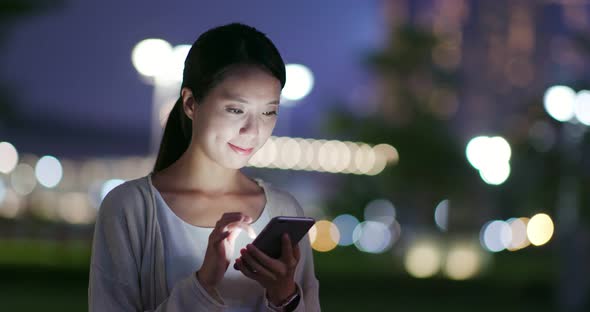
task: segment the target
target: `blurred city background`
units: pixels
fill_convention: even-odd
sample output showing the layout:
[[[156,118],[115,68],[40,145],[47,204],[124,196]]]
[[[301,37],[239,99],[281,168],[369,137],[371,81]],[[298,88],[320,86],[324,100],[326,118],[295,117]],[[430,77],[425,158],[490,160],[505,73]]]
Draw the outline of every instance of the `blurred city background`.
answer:
[[[179,91],[183,60],[192,42],[208,28],[231,22],[243,22],[262,30],[274,41],[286,61],[288,82],[282,95],[281,113],[273,136],[243,171],[292,192],[308,214],[320,220],[310,233],[320,286],[322,309],[330,311],[590,311],[590,7],[590,0],[505,0],[243,1],[229,2],[177,1],[1,0],[0,5],[0,297],[3,311],[82,311],[86,309],[90,249],[96,212],[106,193],[124,181],[144,176],[151,171],[165,118]]]

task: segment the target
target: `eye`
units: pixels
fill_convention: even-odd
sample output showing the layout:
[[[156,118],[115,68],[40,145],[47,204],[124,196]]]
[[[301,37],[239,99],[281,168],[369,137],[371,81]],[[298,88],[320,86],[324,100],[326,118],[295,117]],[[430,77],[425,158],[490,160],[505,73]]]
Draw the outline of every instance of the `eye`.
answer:
[[[240,109],[234,108],[228,108],[230,107],[226,108],[226,111],[233,114],[241,114],[244,112]]]
[[[279,113],[276,111],[271,111],[267,112],[264,112],[263,115],[268,116],[278,115],[277,114]]]

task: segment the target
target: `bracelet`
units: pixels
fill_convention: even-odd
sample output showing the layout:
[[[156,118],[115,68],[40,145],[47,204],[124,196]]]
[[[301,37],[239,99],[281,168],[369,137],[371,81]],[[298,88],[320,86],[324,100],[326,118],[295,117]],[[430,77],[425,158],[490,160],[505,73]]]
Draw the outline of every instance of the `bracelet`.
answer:
[[[278,306],[275,306],[272,302],[268,302],[270,307],[275,311],[288,312],[295,310],[300,300],[300,295],[299,290],[300,289],[296,288],[296,292],[282,303]]]

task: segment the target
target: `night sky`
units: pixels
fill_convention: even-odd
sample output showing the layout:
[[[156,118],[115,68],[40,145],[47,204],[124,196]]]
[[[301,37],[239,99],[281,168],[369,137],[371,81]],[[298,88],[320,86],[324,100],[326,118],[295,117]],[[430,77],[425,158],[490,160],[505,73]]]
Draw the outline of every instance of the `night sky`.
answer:
[[[148,150],[150,111],[152,87],[142,81],[131,63],[130,54],[135,44],[146,38],[163,38],[173,45],[192,44],[199,34],[212,27],[232,22],[243,22],[264,31],[278,47],[287,63],[301,63],[309,67],[315,74],[315,86],[309,96],[288,112],[282,111],[282,118],[289,118],[289,122],[278,125],[274,134],[320,138],[322,121],[328,108],[342,100],[358,99],[364,87],[370,84],[370,76],[362,64],[365,53],[379,46],[384,28],[378,1],[232,1],[110,1],[69,0],[59,7],[46,10],[16,20],[3,43],[0,65],[0,81],[11,88],[18,99],[19,126],[5,130],[4,140],[11,141],[20,151],[61,156],[93,156],[146,154]]]

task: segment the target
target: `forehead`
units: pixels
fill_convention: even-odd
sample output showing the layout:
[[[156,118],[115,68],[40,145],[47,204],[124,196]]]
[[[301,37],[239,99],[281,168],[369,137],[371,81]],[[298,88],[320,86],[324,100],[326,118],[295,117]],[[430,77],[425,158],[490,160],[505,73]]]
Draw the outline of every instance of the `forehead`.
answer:
[[[214,88],[213,93],[216,97],[227,98],[241,98],[245,100],[262,100],[267,102],[280,99],[281,86],[280,81],[267,71],[255,66],[247,66],[243,65],[229,70],[222,81]]]

